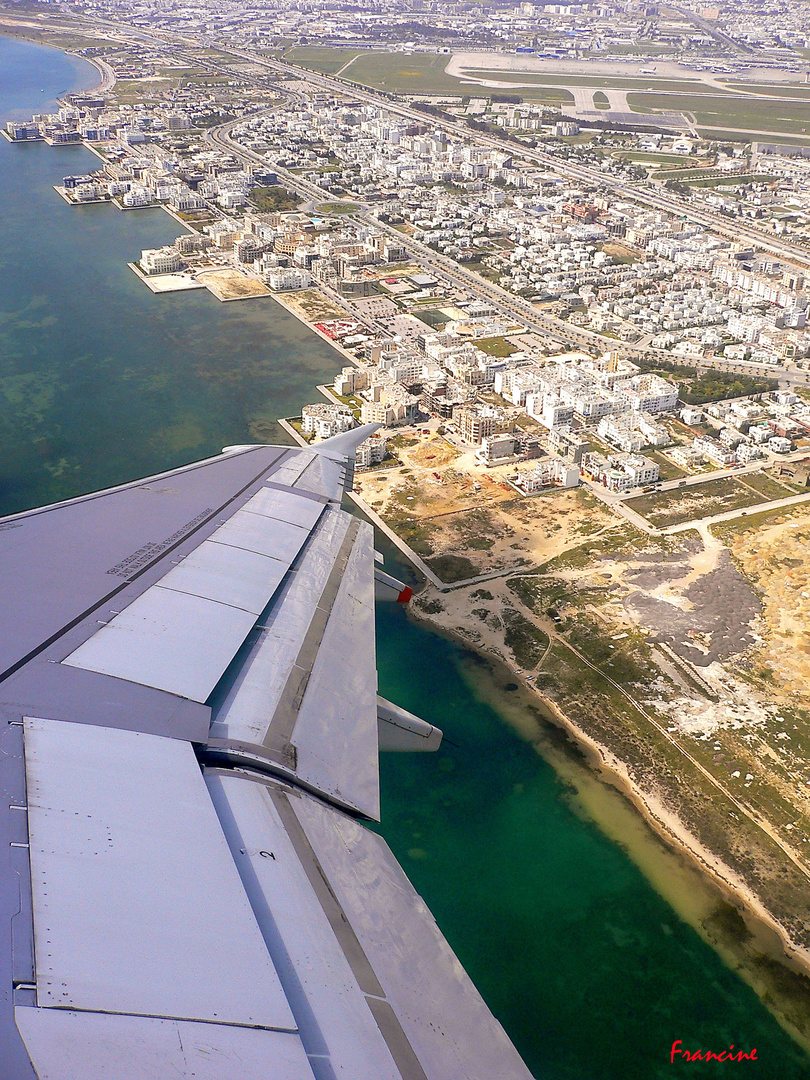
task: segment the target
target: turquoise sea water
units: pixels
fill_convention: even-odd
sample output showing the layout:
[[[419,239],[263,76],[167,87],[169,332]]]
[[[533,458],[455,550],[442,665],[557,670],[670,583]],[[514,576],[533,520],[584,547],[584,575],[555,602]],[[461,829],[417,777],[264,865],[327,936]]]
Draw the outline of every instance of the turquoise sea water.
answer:
[[[444,728],[449,740],[437,756],[383,756],[383,832],[491,1007],[539,1080],[635,1080],[702,1075],[794,1080],[810,1076],[810,1064],[750,990],[652,888],[621,845],[609,840],[588,816],[575,786],[588,772],[548,736],[538,737],[540,749],[563,766],[556,771],[487,702],[506,699],[487,670],[468,653],[410,621],[399,606],[381,606],[378,618],[380,692]],[[125,266],[143,247],[159,245],[176,236],[178,226],[160,211],[123,213],[106,206],[70,208],[50,187],[65,174],[92,168],[95,160],[86,149],[10,145],[0,138],[0,512],[5,513],[180,464],[233,442],[278,437],[272,419],[294,412],[342,365],[338,355],[269,300],[222,305],[205,292],[154,298]],[[96,73],[57,52],[0,38],[0,118],[27,116],[59,91],[93,85]],[[759,1063],[670,1064],[669,1049],[676,1038],[692,1049],[757,1048]],[[676,860],[661,854],[667,874],[679,874]],[[385,548],[391,572],[407,572]]]

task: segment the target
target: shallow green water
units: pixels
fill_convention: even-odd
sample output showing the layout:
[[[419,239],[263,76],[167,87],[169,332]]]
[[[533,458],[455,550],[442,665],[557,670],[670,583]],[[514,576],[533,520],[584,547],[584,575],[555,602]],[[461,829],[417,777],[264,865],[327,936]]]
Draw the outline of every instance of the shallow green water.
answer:
[[[570,786],[480,698],[491,678],[468,653],[410,622],[397,606],[382,606],[378,618],[380,692],[443,727],[449,739],[438,756],[387,755],[382,758],[384,833],[457,952],[537,1077],[546,1080],[611,1080],[700,1075],[795,1080],[810,1075],[810,1066],[755,996],[653,890],[625,852],[585,818]],[[125,266],[143,248],[174,238],[178,227],[161,211],[122,213],[110,207],[69,208],[50,187],[67,173],[86,170],[96,161],[85,149],[12,146],[0,138],[0,512],[5,513],[179,464],[250,437],[250,429],[273,438],[272,418],[296,411],[341,364],[340,357],[269,300],[223,305],[205,293],[154,298]],[[56,92],[96,81],[85,68],[53,51],[0,40],[0,118],[28,115]],[[761,1063],[670,1065],[669,1049],[675,1038],[694,1048],[757,1047]],[[395,555],[387,554],[390,569],[399,572]]]
[[[494,687],[489,667],[458,645],[418,627],[397,605],[378,606],[378,663],[381,693],[443,728],[447,739],[438,756],[389,754],[382,757],[383,833],[480,990],[539,1079],[647,1080],[711,1070],[713,1076],[808,1077],[810,1065],[749,988],[653,889],[621,845],[608,840],[589,817],[572,783],[565,780],[486,703]],[[701,890],[699,879],[651,836],[617,794],[609,793],[601,811],[630,818],[618,830],[630,848],[639,848],[633,829],[681,890]],[[688,1047],[715,1050],[757,1047],[761,1062],[670,1064],[669,1051],[675,1038]],[[539,731],[534,740],[575,784],[591,775],[560,737]],[[708,893],[685,906],[705,910],[713,903]],[[394,553],[384,546],[387,564],[401,573]]]
[[[64,175],[96,168],[99,160],[82,147],[51,148],[43,144],[15,145],[0,141],[0,513],[96,488],[218,452],[223,445],[248,440],[251,430],[261,440],[280,441],[275,419],[299,411],[302,404],[317,397],[314,387],[341,369],[341,357],[269,298],[222,304],[205,290],[154,297],[125,264],[140,257],[141,250],[174,240],[182,228],[160,209],[124,212],[107,205],[70,207],[51,189]],[[20,85],[26,80],[35,101],[72,82],[74,62],[56,51],[0,40],[0,73],[16,72],[11,108],[5,108],[0,81],[0,115],[28,113]],[[20,51],[25,62],[9,62]]]

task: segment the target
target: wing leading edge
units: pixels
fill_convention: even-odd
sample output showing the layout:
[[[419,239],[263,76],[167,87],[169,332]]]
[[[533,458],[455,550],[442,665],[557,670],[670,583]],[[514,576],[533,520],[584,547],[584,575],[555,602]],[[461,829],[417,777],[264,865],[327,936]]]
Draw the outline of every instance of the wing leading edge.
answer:
[[[127,1080],[184,1076],[213,1080],[398,1080],[526,1079],[529,1075],[382,839],[360,823],[379,816],[378,749],[436,749],[441,732],[377,695],[374,649],[375,556],[371,526],[339,508],[351,479],[354,449],[372,429],[359,429],[311,448],[234,447],[213,460],[0,521],[0,591],[7,616],[0,637],[0,838],[0,1079]],[[377,570],[377,593],[395,600],[406,590]]]

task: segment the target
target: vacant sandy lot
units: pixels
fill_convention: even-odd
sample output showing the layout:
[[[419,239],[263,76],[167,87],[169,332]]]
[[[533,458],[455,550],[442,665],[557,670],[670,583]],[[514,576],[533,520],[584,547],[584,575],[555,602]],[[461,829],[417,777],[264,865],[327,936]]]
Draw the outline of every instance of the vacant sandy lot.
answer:
[[[222,269],[199,273],[198,278],[221,302],[270,295],[270,290],[258,279],[246,277],[237,270],[229,269]]]
[[[530,498],[519,495],[503,479],[515,466],[487,470],[478,464],[472,451],[461,452],[436,433],[428,436],[408,434],[393,442],[402,463],[401,467],[357,475],[355,490],[428,564],[444,582],[454,582],[484,574],[535,566],[559,554],[568,547],[615,524],[613,519],[594,498],[582,491],[555,491]]]

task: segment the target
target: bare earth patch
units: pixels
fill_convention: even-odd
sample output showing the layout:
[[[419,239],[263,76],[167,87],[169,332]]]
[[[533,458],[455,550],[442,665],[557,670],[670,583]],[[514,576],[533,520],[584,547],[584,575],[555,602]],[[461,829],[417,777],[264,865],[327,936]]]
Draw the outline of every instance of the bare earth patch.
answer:
[[[270,295],[270,291],[260,280],[253,278],[248,278],[236,270],[228,269],[222,269],[205,272],[201,272],[197,278],[222,302]]]

